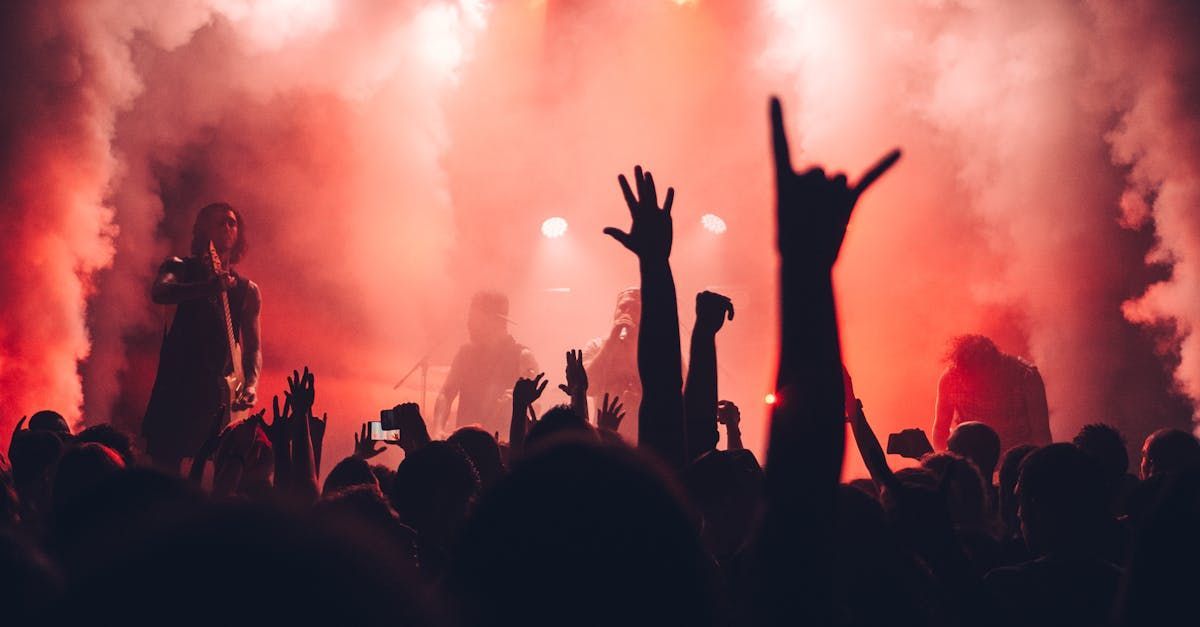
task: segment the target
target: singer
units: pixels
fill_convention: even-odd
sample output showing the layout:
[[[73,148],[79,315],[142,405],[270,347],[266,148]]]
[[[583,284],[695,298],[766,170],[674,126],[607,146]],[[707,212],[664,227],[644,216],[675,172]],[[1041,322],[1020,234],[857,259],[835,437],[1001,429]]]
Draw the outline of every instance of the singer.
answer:
[[[613,319],[613,325],[607,337],[596,337],[587,344],[583,351],[583,361],[587,370],[591,393],[594,397],[593,406],[597,406],[606,393],[613,397],[619,397],[626,410],[627,415],[617,431],[627,442],[636,443],[638,419],[637,413],[641,402],[642,392],[637,363],[637,335],[640,322],[641,306],[640,289],[629,288],[619,292]]]

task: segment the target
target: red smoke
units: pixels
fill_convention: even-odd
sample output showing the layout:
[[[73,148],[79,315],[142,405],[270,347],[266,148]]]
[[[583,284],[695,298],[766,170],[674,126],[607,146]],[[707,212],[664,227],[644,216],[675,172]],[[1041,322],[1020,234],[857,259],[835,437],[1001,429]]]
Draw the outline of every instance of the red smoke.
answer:
[[[266,395],[283,386],[283,372],[307,362],[318,372],[319,403],[331,414],[327,459],[349,452],[351,428],[385,405],[420,397],[420,387],[389,388],[412,363],[432,352],[430,398],[463,331],[465,302],[480,286],[506,290],[512,299],[513,334],[532,347],[551,378],[562,378],[562,352],[606,331],[616,292],[637,280],[634,260],[599,231],[626,222],[614,177],[641,162],[677,189],[675,267],[685,325],[695,292],[712,287],[733,296],[739,315],[720,338],[722,395],[742,404],[747,442],[758,448],[773,365],[775,293],[766,101],[769,92],[784,97],[798,165],[810,159],[855,175],[885,148],[903,145],[906,159],[871,191],[857,211],[836,273],[846,357],[858,393],[880,430],[929,425],[945,340],[958,333],[983,332],[1037,364],[1046,379],[1055,437],[1068,438],[1087,421],[1114,421],[1134,439],[1157,426],[1184,424],[1193,407],[1175,389],[1200,398],[1200,341],[1189,331],[1200,318],[1200,222],[1197,10],[1165,0],[963,2],[659,0],[633,2],[430,0],[399,3],[208,1],[170,12],[157,2],[63,3],[4,9],[3,254],[0,343],[0,429],[43,407],[136,430],[151,380],[164,314],[148,302],[148,284],[161,257],[185,252],[194,211],[207,202],[226,199],[246,214],[251,251],[240,269],[262,285]],[[537,228],[550,215],[569,220],[566,237],[546,241]],[[705,212],[724,217],[729,232],[714,238],[698,222]]]

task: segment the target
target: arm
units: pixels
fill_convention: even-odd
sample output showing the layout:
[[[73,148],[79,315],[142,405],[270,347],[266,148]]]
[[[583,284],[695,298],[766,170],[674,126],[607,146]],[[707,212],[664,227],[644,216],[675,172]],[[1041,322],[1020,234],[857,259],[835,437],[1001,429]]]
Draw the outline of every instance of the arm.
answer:
[[[288,381],[290,390],[288,394],[293,410],[293,416],[291,434],[292,470],[290,478],[290,488],[297,497],[307,502],[315,501],[319,494],[319,490],[311,434],[312,407],[315,397],[315,378],[306,366],[303,373],[295,371]]]
[[[433,421],[435,433],[441,433],[447,430],[447,424],[452,405],[461,388],[462,370],[462,353],[460,350],[452,361],[450,370],[444,383],[436,399],[434,408]]]
[[[831,624],[833,590],[829,579],[834,557],[834,506],[844,450],[844,419],[843,374],[831,273],[843,241],[851,212],[860,194],[900,158],[897,150],[875,165],[856,186],[850,187],[844,174],[829,178],[820,167],[798,173],[792,168],[780,102],[771,100],[771,122],[775,164],[781,299],[781,340],[776,395],[769,436],[769,454],[765,470],[766,511],[760,536],[759,571],[763,611],[772,624]]]
[[[861,401],[857,401],[857,408],[850,421],[855,440],[860,454],[873,480],[879,487],[890,490],[895,490],[898,484],[894,475],[887,462],[885,453],[866,418]]]
[[[694,460],[705,452],[716,449],[719,438],[717,423],[718,377],[715,338],[726,318],[733,319],[733,307],[730,299],[719,294],[706,291],[696,295],[696,319],[691,338],[691,351],[684,395],[687,439],[687,460]]]
[[[248,406],[253,406],[256,401],[256,389],[262,367],[261,336],[261,296],[258,286],[250,281],[248,285],[245,307],[242,316],[241,324],[243,368],[245,380],[245,389],[242,395],[242,402]]]
[[[544,372],[531,379],[527,378],[519,378],[513,387],[513,400],[509,434],[509,460],[517,460],[523,452],[524,441],[529,423],[527,419],[531,411],[532,404],[539,398],[548,384],[548,380],[544,380]]]
[[[658,205],[656,188],[652,175],[638,166],[635,170],[636,196],[623,174],[618,179],[632,218],[632,226],[629,233],[608,226],[604,231],[638,256],[641,280],[642,316],[638,339],[638,368],[643,390],[638,429],[639,446],[654,452],[673,468],[681,468],[686,462],[686,439],[682,385],[682,357],[675,286],[669,260],[673,236],[671,212],[675,191],[669,187],[661,210]]]
[[[1052,443],[1052,437],[1049,427],[1048,404],[1043,380],[1036,368],[1030,368],[1023,385],[1028,419],[1030,424],[1032,441],[1034,445],[1043,446]]]
[[[948,371],[939,379],[937,397],[935,404],[935,419],[933,427],[933,445],[936,450],[941,451],[946,449],[955,410],[953,399],[952,385]]]

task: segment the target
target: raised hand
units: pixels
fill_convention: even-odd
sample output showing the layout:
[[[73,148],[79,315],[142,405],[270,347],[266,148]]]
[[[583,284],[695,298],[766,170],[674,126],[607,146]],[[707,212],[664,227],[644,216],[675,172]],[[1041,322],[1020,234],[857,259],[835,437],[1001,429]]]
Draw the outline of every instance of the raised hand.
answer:
[[[565,373],[566,383],[558,386],[565,394],[574,397],[580,394],[586,394],[588,387],[588,380],[586,370],[583,364],[582,350],[571,350],[566,353],[566,368]]]
[[[717,408],[717,419],[718,423],[723,424],[730,428],[737,428],[740,423],[740,410],[733,402],[726,400],[718,401]]]
[[[673,237],[673,228],[671,214],[674,196],[674,188],[668,188],[661,210],[658,205],[657,192],[652,175],[649,171],[643,172],[641,166],[635,166],[635,173],[636,196],[623,173],[617,177],[632,219],[632,224],[628,234],[614,227],[606,227],[603,232],[612,237],[643,260],[666,260],[670,255]]]
[[[626,415],[623,406],[620,402],[618,397],[613,397],[610,404],[609,394],[605,393],[601,406],[597,410],[597,425],[601,429],[613,432],[617,432],[621,423]]]
[[[813,167],[800,174],[793,170],[780,101],[772,97],[770,109],[777,195],[778,247],[784,262],[795,260],[817,264],[822,269],[831,269],[839,253],[853,208],[863,192],[899,160],[902,151],[894,148],[868,170],[856,184],[849,186],[846,175],[840,173],[829,178],[821,167]]]
[[[721,329],[726,319],[732,321],[734,317],[734,309],[731,299],[715,292],[705,291],[697,294],[696,301],[696,328],[702,331],[714,334]]]
[[[399,404],[393,408],[400,434],[399,446],[408,454],[427,444],[430,440],[426,424],[421,414],[419,405],[411,402]]]
[[[369,423],[363,423],[360,429],[359,433],[354,434],[354,449],[353,456],[360,458],[364,460],[368,460],[384,452],[387,448],[383,446],[376,448],[375,443],[369,436]]]
[[[315,378],[306,365],[302,373],[294,370],[292,375],[287,378],[289,390],[286,394],[292,408],[294,417],[310,417],[315,397]]]
[[[288,428],[291,418],[291,409],[290,398],[286,399],[281,411],[278,395],[273,398],[272,406],[273,420],[270,425],[266,425],[261,419],[265,414],[265,409],[256,415],[261,423],[262,427],[273,447],[277,451],[281,450],[288,442]]]
[[[545,373],[540,373],[532,379],[522,377],[518,379],[513,388],[513,405],[514,409],[518,409],[527,410],[535,402],[540,398],[548,384],[548,380],[544,380]]]

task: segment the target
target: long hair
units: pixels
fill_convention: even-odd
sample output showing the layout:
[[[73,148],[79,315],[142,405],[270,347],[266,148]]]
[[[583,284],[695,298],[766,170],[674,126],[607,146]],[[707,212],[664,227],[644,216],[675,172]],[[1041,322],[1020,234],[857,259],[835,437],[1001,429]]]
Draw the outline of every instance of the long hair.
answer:
[[[960,368],[970,371],[991,366],[1001,361],[1002,354],[992,340],[982,335],[960,335],[950,341],[949,348],[945,356],[945,360],[949,366]]]
[[[190,249],[192,255],[197,256],[202,255],[207,252],[210,239],[205,232],[205,226],[213,213],[222,212],[232,212],[237,220],[238,230],[238,238],[230,252],[229,259],[223,261],[231,264],[239,262],[246,253],[247,247],[246,225],[239,211],[226,202],[217,202],[204,206],[198,213],[193,228],[193,235]]]

